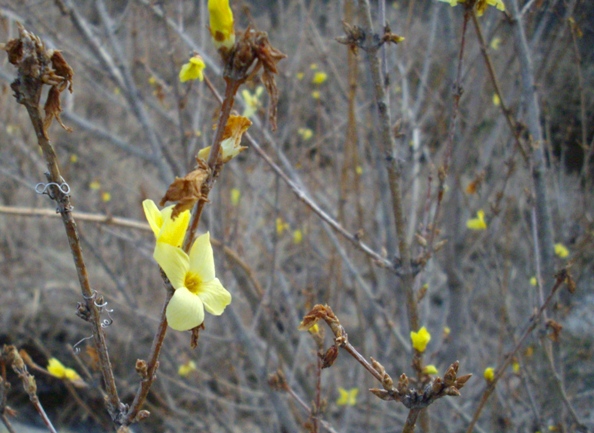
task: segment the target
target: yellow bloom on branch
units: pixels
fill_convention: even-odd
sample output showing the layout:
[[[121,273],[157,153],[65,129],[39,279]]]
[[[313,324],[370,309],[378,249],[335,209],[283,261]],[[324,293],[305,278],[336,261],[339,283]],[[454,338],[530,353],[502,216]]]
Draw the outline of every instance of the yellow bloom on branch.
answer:
[[[478,0],[476,3],[477,16],[482,16],[488,5],[496,7],[499,11],[505,11],[505,5],[502,0]],[[465,0],[438,0],[440,1],[448,3],[453,7],[454,6],[465,3]]]
[[[556,255],[561,258],[565,258],[566,257],[569,255],[569,250],[561,243],[556,243],[554,246],[554,250]]]
[[[65,367],[60,361],[55,358],[50,358],[48,361],[47,369],[50,374],[55,377],[60,379],[64,379],[72,381],[80,380],[81,379],[77,372],[73,369]]]
[[[243,151],[247,149],[247,147],[241,145],[241,140],[244,134],[252,124],[250,120],[244,116],[230,115],[224,130],[219,152],[221,163],[226,163]],[[198,158],[207,161],[209,160],[211,145],[202,149],[198,153]]]
[[[495,371],[493,367],[489,367],[484,370],[484,377],[487,382],[492,382],[494,379],[495,375]]]
[[[412,344],[415,350],[421,353],[425,351],[427,345],[431,339],[431,336],[427,329],[423,326],[418,332],[411,331],[410,333]]]
[[[221,47],[230,48],[234,45],[235,41],[234,20],[232,11],[229,5],[229,0],[208,0],[208,7],[210,18],[210,30],[213,41],[216,48],[220,49]]]
[[[477,218],[471,219],[468,220],[466,224],[468,229],[473,230],[484,230],[488,227],[484,219],[485,215],[484,211],[481,209],[477,211]]]
[[[203,75],[203,71],[205,67],[205,64],[203,60],[199,55],[195,55],[189,59],[188,63],[184,64],[181,69],[179,74],[179,78],[182,83],[187,81],[199,79],[202,82],[204,78]]]
[[[438,371],[434,364],[433,366],[432,364],[424,367],[423,372],[424,373],[430,375],[434,375],[438,374]]]
[[[328,77],[326,73],[320,71],[315,73],[313,78],[312,81],[313,84],[319,85],[323,83],[327,80]]]
[[[262,105],[260,98],[264,90],[264,86],[258,86],[255,90],[253,94],[248,91],[250,90],[244,89],[242,90],[241,94],[246,104],[246,108],[244,109],[243,116],[249,118],[256,114],[259,109]]]
[[[161,267],[175,290],[173,295],[166,309],[166,315],[169,326],[175,330],[183,331],[192,329],[202,324],[204,320],[204,309],[214,315],[221,315],[226,307],[231,301],[231,295],[223,286],[215,274],[214,257],[209,234],[208,232],[196,238],[189,255],[181,249],[165,243],[158,243],[155,249],[154,258]]]
[[[349,390],[339,387],[338,389],[339,393],[339,397],[335,403],[339,406],[355,406],[357,402],[357,397],[359,390],[358,388],[353,388]]]
[[[173,205],[160,210],[152,200],[147,199],[143,201],[143,207],[146,218],[154,234],[157,243],[165,243],[177,248],[182,245],[190,219],[190,214],[189,210],[182,211],[174,221],[171,217],[174,206]]]
[[[179,366],[178,371],[178,375],[182,377],[186,377],[191,373],[197,369],[196,363],[192,360],[191,360],[186,363]]]

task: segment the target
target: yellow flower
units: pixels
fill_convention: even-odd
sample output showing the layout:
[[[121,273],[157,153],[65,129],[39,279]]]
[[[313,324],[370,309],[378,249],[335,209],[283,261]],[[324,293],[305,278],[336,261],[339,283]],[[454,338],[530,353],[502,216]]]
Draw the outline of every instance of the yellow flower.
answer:
[[[537,278],[534,276],[530,278],[530,285],[533,286],[537,286],[538,284]]]
[[[189,374],[197,369],[196,363],[192,360],[191,360],[186,363],[179,366],[178,373],[179,376],[183,377],[187,377]]]
[[[196,239],[188,255],[181,249],[165,243],[158,242],[155,249],[154,258],[164,271],[175,291],[166,309],[166,315],[169,326],[175,330],[182,331],[194,328],[202,324],[204,320],[204,309],[214,315],[221,315],[226,307],[231,301],[231,295],[215,276],[215,269],[213,252],[208,231]]]
[[[359,164],[357,167],[356,165],[355,171],[357,175],[359,175],[363,174],[363,169]]]
[[[315,323],[308,329],[308,332],[312,334],[316,334],[320,332],[319,324]]]
[[[319,91],[316,90],[311,93],[312,98],[316,99],[320,99],[321,95]]]
[[[231,191],[231,204],[234,206],[236,206],[240,203],[239,202],[241,195],[241,191],[237,188],[232,188]]]
[[[485,214],[483,210],[481,209],[477,211],[477,218],[473,219],[469,219],[466,224],[468,229],[475,230],[484,230],[488,227],[484,219]]]
[[[410,334],[412,342],[414,349],[421,353],[425,351],[427,345],[431,338],[431,335],[424,326],[417,332],[411,331]]]
[[[302,80],[304,77],[304,73],[302,72],[298,72],[297,74],[296,72],[296,77],[298,80]]]
[[[493,367],[489,367],[484,370],[484,377],[486,381],[490,382],[494,380],[495,372],[494,368]]]
[[[250,120],[243,116],[230,115],[224,130],[220,148],[221,160],[222,163],[226,163],[243,151],[247,149],[247,147],[241,145],[241,140],[243,135],[252,124]],[[209,160],[211,145],[202,149],[198,152],[198,158],[199,158],[205,161]]]
[[[323,83],[327,80],[327,75],[325,72],[321,72],[321,71],[315,73],[313,78],[312,81],[313,84],[319,85]]]
[[[503,11],[505,10],[505,6],[502,0],[479,0],[476,2],[477,14],[478,16],[482,16],[488,5],[495,6],[498,10]],[[438,0],[440,1],[448,3],[453,7],[460,3],[460,4],[465,3],[465,0]]]
[[[229,5],[229,0],[208,0],[208,8],[210,16],[210,30],[213,41],[216,48],[219,49],[222,47],[231,48],[235,42],[234,22],[232,10]]]
[[[512,364],[512,369],[515,374],[519,373],[520,369],[520,365],[518,361],[513,361]]]
[[[101,185],[99,181],[95,180],[89,184],[89,188],[92,190],[99,190],[101,187]]]
[[[568,256],[569,254],[569,250],[561,243],[556,243],[554,246],[554,248],[555,254],[561,258],[564,258]]]
[[[353,388],[349,390],[339,387],[338,389],[339,393],[339,397],[335,403],[339,406],[355,406],[357,401],[357,397],[359,390],[358,388]]]
[[[313,131],[311,129],[307,128],[299,128],[297,132],[299,132],[298,133],[304,141],[306,141],[310,139],[313,135]]]
[[[494,50],[498,50],[500,46],[501,42],[501,38],[497,37],[493,38],[490,44],[490,47]]]
[[[293,232],[293,243],[297,245],[301,243],[302,241],[303,235],[301,230],[298,229]]]
[[[78,160],[78,156],[76,154],[72,154],[70,157],[70,162],[72,163],[76,163]]]
[[[47,370],[51,375],[60,379],[64,379],[72,381],[80,380],[81,379],[77,372],[73,369],[65,367],[60,361],[55,358],[50,358],[48,361]]]
[[[277,235],[282,235],[283,232],[290,229],[290,227],[289,223],[283,221],[283,219],[279,217],[279,218],[276,219],[276,229]]]
[[[493,96],[493,104],[497,107],[499,107],[501,105],[501,101],[499,96],[496,92]]]
[[[246,107],[243,113],[243,117],[249,118],[253,116],[258,110],[262,106],[260,99],[259,99],[262,94],[264,89],[263,86],[258,86],[252,95],[247,89],[242,90],[241,94],[243,98],[246,103]]]
[[[312,63],[311,65],[310,63],[310,69],[312,70],[316,70],[318,69],[318,65],[316,63]]]
[[[450,335],[451,331],[450,327],[446,326],[443,329],[443,338],[447,338]]]
[[[195,55],[189,59],[188,63],[184,64],[181,69],[179,74],[179,78],[182,83],[187,81],[199,79],[202,82],[204,78],[203,75],[203,71],[205,67],[205,64],[203,60],[199,55]]]
[[[174,247],[178,247],[182,245],[190,218],[190,213],[188,209],[184,211],[173,221],[171,217],[174,205],[159,210],[156,205],[152,200],[147,199],[143,201],[143,207],[146,218],[155,236],[157,244],[162,243],[168,244]]]
[[[111,194],[108,192],[103,192],[101,196],[101,198],[103,202],[107,202],[111,201]]]
[[[438,374],[438,371],[435,365],[428,365],[424,367],[423,372],[424,373],[430,375],[434,375]]]

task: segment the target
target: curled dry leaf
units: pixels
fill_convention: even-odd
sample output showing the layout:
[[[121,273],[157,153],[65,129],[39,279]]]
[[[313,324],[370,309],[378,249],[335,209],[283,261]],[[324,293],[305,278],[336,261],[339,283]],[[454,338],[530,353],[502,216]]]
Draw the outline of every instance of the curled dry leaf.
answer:
[[[160,206],[164,206],[167,201],[177,202],[172,213],[172,219],[174,219],[182,212],[186,210],[191,210],[195,203],[199,200],[203,198],[202,187],[209,174],[209,169],[199,162],[199,167],[182,178],[177,177],[169,187],[165,195],[160,202]]]
[[[57,86],[51,86],[44,108],[45,114],[44,124],[44,128],[47,132],[47,130],[51,124],[54,117],[62,127],[64,129],[69,132],[72,132],[72,128],[69,127],[64,124],[61,119],[60,114],[62,110],[60,99],[60,91]]]
[[[336,360],[338,356],[339,352],[338,347],[337,347],[333,345],[327,350],[325,354],[321,356],[322,362],[322,369],[328,368],[332,366]]]
[[[241,140],[243,135],[252,124],[250,120],[244,116],[230,115],[223,133],[217,164],[226,163],[243,151],[247,149],[247,147],[241,145]],[[198,158],[204,161],[208,161],[210,153],[211,145],[200,150],[198,154]]]

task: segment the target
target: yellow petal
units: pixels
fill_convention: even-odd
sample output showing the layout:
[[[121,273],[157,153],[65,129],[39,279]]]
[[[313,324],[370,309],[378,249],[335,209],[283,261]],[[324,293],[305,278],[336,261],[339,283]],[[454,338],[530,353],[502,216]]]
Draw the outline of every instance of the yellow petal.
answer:
[[[148,199],[143,201],[142,205],[144,210],[145,216],[156,238],[158,236],[162,225],[163,221],[161,214],[155,203],[151,200]]]
[[[185,281],[186,275],[189,269],[189,259],[186,253],[178,247],[174,247],[168,244],[157,242],[153,256],[159,265],[163,270],[174,288],[178,289],[185,286]]]
[[[561,243],[556,243],[554,246],[554,248],[555,254],[561,258],[564,258],[568,256],[569,254],[569,250]]]
[[[319,84],[317,85],[324,83],[327,79],[327,74],[324,72],[316,72],[313,77],[312,82],[314,84]]]
[[[191,215],[189,210],[186,210],[180,213],[174,221],[171,217],[175,206],[173,205],[165,208],[161,211],[162,224],[159,232],[156,238],[157,242],[162,242],[174,246],[179,247],[182,245],[190,219]]]
[[[65,377],[65,372],[66,368],[60,361],[55,358],[50,358],[48,361],[47,369],[50,374],[55,377],[62,379]]]
[[[64,377],[69,380],[74,381],[80,380],[81,379],[77,372],[74,369],[70,368],[66,368],[64,372]]]
[[[198,295],[202,301],[207,312],[214,315],[221,315],[224,311],[226,306],[230,304],[232,299],[231,295],[222,285],[218,278],[215,278],[211,281],[201,284]]]
[[[494,368],[493,367],[489,367],[484,370],[484,378],[489,382],[493,381],[495,374]]]
[[[477,211],[477,218],[473,219],[469,219],[466,224],[468,229],[475,230],[484,230],[488,227],[484,219],[485,214],[483,210],[481,209]]]
[[[202,302],[198,296],[192,293],[186,287],[182,287],[175,290],[174,294],[166,309],[166,317],[169,325],[173,330],[183,331],[191,329],[196,327],[203,323],[204,319],[204,307]]]
[[[178,375],[182,377],[185,377],[189,375],[189,374],[197,369],[196,364],[194,361],[190,360],[186,364],[180,365],[179,369],[178,370]]]
[[[217,48],[224,47],[230,48],[235,44],[234,21],[232,11],[229,5],[229,0],[208,0],[208,8],[210,16],[210,30],[214,43]]]
[[[537,286],[538,284],[537,278],[534,276],[530,278],[530,285],[533,286]]]
[[[428,365],[424,367],[423,372],[423,373],[427,374],[434,375],[438,374],[438,371],[435,365]]]
[[[417,332],[411,331],[410,335],[411,339],[414,349],[421,353],[424,352],[428,343],[431,339],[431,335],[424,326]]]
[[[298,229],[293,232],[293,243],[297,245],[301,243],[303,238],[302,231]]]
[[[213,252],[210,240],[209,231],[196,239],[190,251],[189,262],[189,270],[197,274],[202,282],[209,282],[215,278],[215,268]]]
[[[241,193],[240,189],[236,188],[232,188],[231,191],[231,203],[233,206],[237,206],[239,204],[240,196],[241,198]]]
[[[184,64],[181,69],[179,74],[179,78],[182,83],[187,81],[199,79],[202,82],[204,78],[203,75],[203,71],[205,67],[205,64],[203,60],[198,54],[189,59],[188,63]]]
[[[339,397],[335,403],[339,406],[355,406],[357,401],[357,397],[359,390],[358,388],[353,388],[349,390],[339,387],[338,389],[339,393]]]

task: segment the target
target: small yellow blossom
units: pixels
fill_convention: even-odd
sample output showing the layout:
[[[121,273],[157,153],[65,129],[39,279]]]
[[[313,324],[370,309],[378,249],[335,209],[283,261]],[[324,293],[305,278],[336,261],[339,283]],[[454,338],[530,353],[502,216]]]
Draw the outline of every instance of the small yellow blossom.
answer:
[[[427,329],[423,326],[418,332],[411,331],[410,334],[412,342],[414,349],[421,353],[425,351],[427,345],[431,339],[431,336]]]
[[[81,379],[77,372],[73,369],[65,367],[60,361],[55,358],[50,358],[48,361],[47,370],[51,375],[60,379],[64,379],[72,381],[80,380]]]
[[[293,243],[297,245],[301,243],[302,241],[303,235],[301,230],[298,229],[293,232]]]
[[[524,355],[529,358],[533,356],[534,352],[534,350],[533,346],[528,346],[524,352]]]
[[[320,99],[321,95],[322,94],[318,91],[316,90],[311,93],[312,98],[316,99]]]
[[[178,371],[178,375],[182,377],[186,377],[191,373],[197,369],[196,363],[192,360],[191,360],[186,363],[179,366]]]
[[[76,154],[72,154],[69,159],[71,163],[75,163],[78,162],[78,156]]]
[[[311,326],[308,330],[308,332],[312,334],[316,334],[319,333],[320,329],[318,324],[316,322],[315,324]]]
[[[443,329],[443,338],[447,338],[450,334],[451,333],[451,329],[447,326],[446,325]]]
[[[171,217],[173,211],[174,205],[159,210],[153,201],[148,199],[143,201],[143,207],[146,218],[155,236],[156,243],[165,243],[175,247],[178,247],[182,245],[190,219],[190,211],[186,210],[180,213],[174,221]]]
[[[310,140],[313,135],[313,131],[311,129],[307,128],[299,128],[297,132],[299,132],[298,133],[304,141]]]
[[[281,236],[283,232],[290,229],[290,226],[288,222],[283,221],[283,219],[279,217],[276,220],[276,229],[277,235]]]
[[[256,114],[258,110],[262,104],[260,98],[263,92],[264,88],[263,86],[258,86],[252,95],[246,88],[242,90],[241,94],[246,104],[246,108],[244,109],[243,116],[249,118]]]
[[[302,80],[304,78],[304,74],[303,72],[300,72],[296,73],[296,76],[297,80]]]
[[[533,286],[537,286],[538,284],[537,278],[534,276],[530,278],[530,285]]]
[[[515,374],[519,373],[520,369],[520,365],[518,361],[513,361],[512,364],[512,369]]]
[[[312,81],[313,84],[319,85],[323,83],[327,80],[328,77],[326,73],[321,71],[315,73],[313,78]]]
[[[556,243],[554,246],[554,250],[556,255],[561,258],[565,258],[566,257],[569,255],[569,250],[561,243]]]
[[[222,163],[226,163],[243,151],[247,149],[247,147],[241,145],[241,140],[244,134],[252,124],[250,120],[243,116],[230,115],[224,131],[220,147],[220,159]],[[211,145],[202,149],[198,152],[198,158],[199,158],[205,161],[209,160]]]
[[[200,137],[202,136],[202,132],[200,130],[196,130],[194,133],[194,134],[196,137]]]
[[[157,82],[156,78],[153,76],[152,76],[148,79],[148,83],[152,85],[155,85]]]
[[[205,65],[204,61],[199,55],[195,55],[189,59],[188,63],[184,64],[181,69],[179,73],[179,78],[181,83],[188,81],[197,79],[201,81],[204,79],[203,72]]]
[[[493,104],[497,107],[499,107],[501,105],[501,101],[499,96],[496,92],[494,95],[493,93]]]
[[[503,11],[505,10],[505,5],[502,0],[479,0],[476,2],[477,14],[478,16],[482,16],[488,5],[495,6],[498,10]],[[459,4],[465,3],[465,0],[438,0],[440,1],[448,3],[453,7]]]
[[[488,227],[484,219],[485,214],[483,210],[481,209],[477,211],[477,218],[473,219],[469,219],[466,224],[468,229],[473,230],[484,230]]]
[[[310,63],[310,70],[316,70],[318,69],[318,65],[316,63],[312,63],[311,65]]]
[[[438,371],[434,364],[433,366],[432,364],[424,367],[423,372],[424,373],[430,375],[434,375],[438,374]]]
[[[99,181],[95,180],[89,184],[89,188],[92,190],[99,190],[101,187],[101,185]]]
[[[111,201],[111,194],[108,192],[103,192],[101,195],[101,197],[102,201],[107,203],[107,202]]]
[[[489,367],[484,370],[484,377],[486,381],[490,382],[494,380],[495,375],[495,371],[493,367]]]
[[[221,315],[232,298],[230,294],[215,276],[215,268],[213,251],[211,246],[209,232],[196,238],[190,251],[189,255],[180,248],[158,241],[154,254],[154,258],[163,270],[175,290],[173,296],[166,308],[166,317],[169,325],[173,330],[183,331],[192,329],[201,325],[204,320],[204,309],[214,315]]]
[[[356,165],[355,171],[357,175],[362,175],[363,173],[363,169],[359,164],[357,167]]]
[[[113,91],[114,95],[116,95],[117,96],[121,94],[121,89],[119,87],[115,87]]]
[[[216,48],[220,49],[221,47],[230,48],[234,45],[235,41],[234,20],[232,11],[229,5],[229,0],[208,0],[208,8],[210,16],[210,30],[213,41]]]
[[[339,393],[339,397],[335,403],[339,406],[355,406],[357,402],[357,397],[359,390],[358,388],[353,388],[349,390],[339,387],[338,389]]]
[[[241,195],[241,191],[237,188],[232,188],[230,193],[231,195],[231,203],[233,206],[237,206],[239,203],[239,202]]]
[[[501,42],[501,38],[497,37],[493,38],[490,44],[490,47],[494,50],[498,50],[500,46]]]

